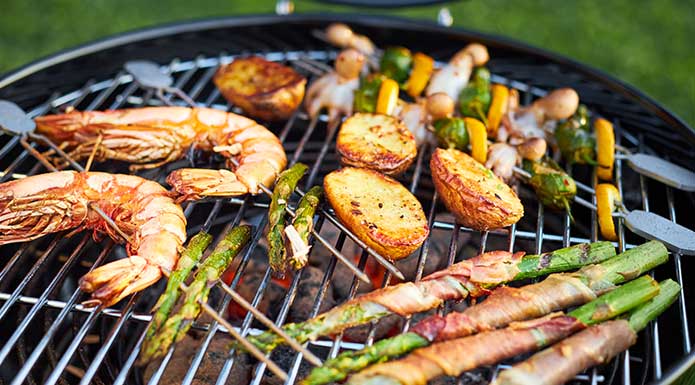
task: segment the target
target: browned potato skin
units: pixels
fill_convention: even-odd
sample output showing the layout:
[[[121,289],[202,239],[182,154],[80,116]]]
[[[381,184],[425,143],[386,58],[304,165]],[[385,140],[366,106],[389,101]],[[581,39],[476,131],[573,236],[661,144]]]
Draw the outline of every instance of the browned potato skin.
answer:
[[[256,118],[268,121],[287,120],[297,108],[303,99],[306,85],[306,79],[291,68],[277,63],[268,61],[260,57],[254,57],[240,58],[219,68],[213,78],[215,84],[226,99],[232,104],[238,106],[247,114]]]
[[[389,115],[365,113],[357,113],[344,121],[338,134],[336,142],[336,149],[340,156],[342,165],[373,169],[387,175],[396,176],[407,170],[417,156],[417,146],[413,135],[401,121]],[[369,131],[369,138],[365,138],[360,131]]]
[[[416,250],[425,240],[430,232],[425,215],[420,203],[407,189],[394,179],[369,169],[347,167],[328,174],[324,179],[324,188],[327,199],[333,208],[339,220],[361,240],[384,257],[394,260],[405,258]]]
[[[505,227],[515,223],[524,215],[523,206],[519,199],[512,189],[485,167],[463,152],[453,149],[444,150],[437,148],[431,158],[430,165],[433,181],[437,192],[448,209],[455,217],[458,223],[479,231],[483,231]]]

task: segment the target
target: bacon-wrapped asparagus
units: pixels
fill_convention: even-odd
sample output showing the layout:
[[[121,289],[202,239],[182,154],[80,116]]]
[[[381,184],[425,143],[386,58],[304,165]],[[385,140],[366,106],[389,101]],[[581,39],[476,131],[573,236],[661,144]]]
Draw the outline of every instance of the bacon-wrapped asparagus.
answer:
[[[402,359],[375,365],[354,376],[348,381],[348,385],[424,385],[429,380],[443,375],[454,376],[483,365],[493,364],[516,355],[542,348],[587,327],[617,316],[649,300],[659,293],[659,286],[650,276],[643,276],[608,293],[567,314],[556,313],[530,321],[512,324],[507,328],[487,332],[434,344],[428,347],[416,350]]]
[[[527,360],[501,372],[493,385],[545,385],[562,384],[570,380],[578,373],[592,366],[603,364],[621,352],[627,349],[636,342],[638,332],[670,306],[676,299],[680,290],[680,286],[672,280],[666,280],[660,284],[660,293],[653,299],[630,312],[629,318],[620,320],[610,321],[594,326],[566,339],[547,349],[536,354]]]
[[[308,377],[303,381],[303,385],[317,385],[343,379],[349,374],[363,369],[376,362],[383,362],[434,342],[467,336],[479,332],[506,326],[512,322],[536,318],[567,307],[580,305],[593,300],[596,296],[611,290],[618,284],[628,281],[667,261],[668,253],[664,245],[657,241],[651,241],[627,251],[602,263],[586,266],[575,273],[553,274],[541,282],[519,288],[503,287],[496,289],[486,300],[459,313],[451,313],[444,317],[435,315],[426,318],[414,326],[410,332],[380,341],[371,346],[358,351],[350,351],[342,353],[335,358],[325,361],[323,366],[314,368]]]
[[[308,241],[312,229],[314,225],[313,218],[320,201],[323,194],[323,190],[321,186],[314,186],[302,197],[296,209],[294,218],[291,225],[285,228],[285,232],[289,245],[286,249],[290,249],[290,253],[289,264],[296,270],[300,269],[306,265],[310,248]]]
[[[460,300],[469,296],[476,297],[488,294],[490,289],[505,282],[541,276],[554,272],[570,270],[588,264],[606,260],[616,254],[613,246],[607,242],[599,242],[591,244],[580,244],[543,254],[524,256],[522,252],[514,254],[504,251],[489,252],[455,264],[446,269],[432,274],[417,282],[409,282],[391,286],[375,291],[349,301],[305,322],[285,325],[283,329],[291,336],[301,343],[324,335],[328,335],[393,314],[404,316],[436,308],[446,300]],[[271,332],[266,332],[248,339],[261,350],[270,351],[285,340]]]

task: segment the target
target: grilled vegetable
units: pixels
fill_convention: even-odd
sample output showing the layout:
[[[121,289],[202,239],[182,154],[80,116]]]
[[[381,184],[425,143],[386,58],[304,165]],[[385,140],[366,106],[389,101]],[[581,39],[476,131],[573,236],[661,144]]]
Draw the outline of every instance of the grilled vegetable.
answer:
[[[404,316],[436,308],[446,300],[459,300],[469,296],[476,297],[487,294],[489,289],[508,281],[525,279],[545,275],[553,272],[570,270],[589,263],[602,261],[616,255],[613,247],[608,241],[590,244],[582,244],[539,255],[514,254],[503,251],[489,252],[452,265],[445,269],[430,275],[417,282],[397,284],[384,289],[376,290],[332,309],[317,317],[304,322],[285,326],[285,330],[301,343],[325,335],[337,333],[350,327],[366,323],[395,313]],[[285,341],[271,332],[249,338],[260,349],[268,351]]]
[[[487,134],[487,128],[478,120],[473,118],[467,117],[464,120],[469,136],[471,147],[471,156],[480,163],[484,165],[487,160],[488,147]]]
[[[376,362],[383,362],[407,353],[417,348],[429,345],[432,341],[459,338],[483,331],[503,327],[513,322],[541,317],[553,311],[583,304],[593,300],[595,296],[611,290],[614,284],[619,284],[635,278],[668,260],[668,252],[661,242],[651,241],[597,264],[586,266],[574,273],[552,274],[541,282],[519,288],[501,287],[495,290],[485,301],[468,308],[461,313],[451,313],[444,317],[436,315],[428,317],[421,321],[409,332],[377,342],[373,345],[360,350],[341,353],[336,358],[325,361],[323,366],[314,369],[304,383],[315,385],[345,378],[347,374],[361,370]]]
[[[613,241],[617,241],[618,239],[612,214],[616,209],[617,205],[622,201],[618,190],[614,185],[607,183],[601,183],[596,186],[596,198],[597,214],[600,232],[605,239]]]
[[[308,243],[309,236],[314,225],[313,218],[323,194],[323,189],[319,186],[314,186],[304,195],[298,204],[292,224],[285,229],[285,233],[290,244],[290,254],[289,262],[292,267],[297,270],[305,266],[307,262],[310,247]]]
[[[399,85],[404,85],[409,75],[411,68],[413,65],[413,58],[411,53],[407,48],[401,47],[389,47],[384,50],[383,56],[380,61],[380,72],[389,78],[395,80]]]
[[[340,156],[341,163],[345,165],[373,169],[388,175],[397,175],[405,171],[410,166],[417,156],[417,148],[414,136],[402,122],[396,118],[381,114],[357,113],[343,122],[336,140],[336,149]]]
[[[324,188],[327,200],[334,209],[338,218],[364,242],[382,255],[393,260],[401,259],[409,255],[419,247],[427,237],[429,230],[426,218],[419,201],[404,187],[397,181],[372,170],[347,167],[328,174],[324,179]]]
[[[557,126],[554,135],[562,155],[569,163],[588,164],[596,164],[596,155],[595,148],[597,144],[589,126],[587,106],[580,105],[573,116]]]
[[[369,75],[361,81],[359,88],[354,92],[354,112],[367,112],[372,113],[376,112],[377,100],[381,84],[387,77],[382,74],[377,73]]]
[[[607,322],[594,326],[560,342],[555,345],[508,369],[501,372],[493,385],[559,385],[571,380],[575,375],[592,366],[603,364],[609,361],[619,353],[626,350],[636,342],[638,332],[647,326],[647,324],[669,308],[676,299],[680,291],[680,286],[672,280],[666,280],[660,283],[660,291],[658,295],[630,312],[628,318]]]
[[[461,112],[463,116],[470,117],[480,120],[487,126],[487,114],[492,100],[490,88],[490,73],[488,69],[484,67],[477,67],[473,72],[470,81],[462,91],[459,97],[459,103]]]
[[[382,114],[393,115],[398,102],[399,88],[398,84],[392,79],[384,79],[381,83],[379,90],[376,107],[376,112]]]
[[[198,317],[202,309],[200,303],[206,303],[210,290],[228,267],[233,259],[249,241],[251,233],[251,226],[243,225],[234,228],[220,241],[213,251],[199,267],[194,276],[193,281],[184,293],[184,300],[177,313],[169,317],[164,324],[150,340],[151,349],[145,351],[150,354],[141,357],[141,361],[145,362],[164,355],[172,344],[180,341],[191,327],[191,322]]]
[[[570,214],[570,203],[576,194],[576,185],[573,179],[567,174],[551,159],[547,157],[538,162],[524,160],[523,164],[523,168],[532,175],[528,183],[534,190],[541,203],[550,208],[557,210],[565,210]]]
[[[432,74],[434,67],[434,60],[429,56],[419,52],[417,52],[413,58],[413,67],[409,77],[405,85],[406,92],[413,98],[418,97],[426,87]]]
[[[433,124],[434,132],[440,146],[446,148],[452,148],[462,151],[466,150],[469,143],[469,137],[464,120],[458,117],[449,117],[437,120]]]
[[[375,365],[352,377],[346,384],[353,385],[361,385],[374,383],[394,385],[418,385],[442,375],[458,376],[465,371],[474,369],[482,365],[491,365],[508,358],[544,347],[589,326],[611,319],[646,302],[658,294],[659,286],[650,276],[643,276],[612,291],[567,314],[554,313],[544,317],[525,322],[516,323],[508,328],[483,333],[468,337],[437,343],[415,351],[403,359]]]
[[[597,172],[598,177],[602,180],[608,181],[612,180],[613,169],[615,154],[615,138],[612,124],[605,119],[599,118],[594,123],[596,133],[597,151],[597,161],[598,165]]]
[[[220,92],[231,104],[239,106],[247,114],[260,119],[274,121],[288,119],[297,108],[304,97],[306,83],[306,79],[291,68],[275,62],[271,62],[259,57],[255,57],[239,58],[228,64],[220,67],[212,79]]]
[[[270,266],[275,276],[283,277],[287,269],[287,254],[284,245],[283,235],[285,226],[286,211],[285,210],[287,203],[295,188],[298,182],[309,168],[300,162],[290,168],[282,172],[278,177],[272,194],[271,201],[268,211],[268,256]]]
[[[506,112],[508,106],[509,96],[510,93],[508,88],[499,84],[494,84],[490,87],[491,97],[490,106],[487,113],[487,124],[488,136],[493,138],[496,137],[502,117]]]
[[[438,120],[451,117],[453,115],[455,107],[455,101],[445,93],[441,92],[427,96],[426,103],[427,111],[432,121],[435,122]]]
[[[152,343],[152,339],[165,323],[174,307],[181,293],[179,286],[188,276],[193,268],[198,262],[206,249],[212,241],[212,236],[204,232],[200,232],[190,239],[185,249],[181,254],[174,271],[170,274],[165,291],[162,294],[153,308],[156,311],[148,328],[142,349],[141,363],[148,362],[160,347]]]
[[[497,177],[488,169],[463,152],[453,149],[436,149],[430,161],[432,177],[436,190],[446,206],[454,215],[459,223],[476,230],[482,231],[505,227],[517,222],[523,215],[523,206],[517,196],[510,187]]]

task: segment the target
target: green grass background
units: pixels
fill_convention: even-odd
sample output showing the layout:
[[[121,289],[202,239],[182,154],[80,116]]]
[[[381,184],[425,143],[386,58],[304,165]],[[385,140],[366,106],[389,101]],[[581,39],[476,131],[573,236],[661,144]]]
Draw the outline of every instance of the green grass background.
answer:
[[[503,35],[554,51],[602,69],[639,88],[686,120],[691,126],[695,126],[695,1],[660,0],[656,1],[609,0],[603,1],[555,1],[467,0],[448,4],[457,26]],[[162,23],[195,18],[274,12],[275,0],[254,0],[250,1],[174,0],[147,1],[139,0],[58,0],[52,1],[0,0],[0,72],[5,72],[50,53],[111,34]],[[341,6],[330,6],[314,1],[295,1],[297,13],[322,11],[384,13],[415,18],[435,20],[439,6],[389,10],[363,10]]]

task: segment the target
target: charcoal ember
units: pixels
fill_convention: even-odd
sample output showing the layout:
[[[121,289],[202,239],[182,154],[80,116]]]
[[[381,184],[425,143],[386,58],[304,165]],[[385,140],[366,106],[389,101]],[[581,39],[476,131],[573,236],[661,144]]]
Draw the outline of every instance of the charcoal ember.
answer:
[[[273,320],[276,317],[287,292],[286,287],[276,281],[271,279],[267,287],[261,300],[256,307],[256,308]],[[245,299],[251,303],[262,281],[265,274],[264,272],[250,272],[243,275],[242,280],[237,288],[237,292]],[[247,312],[232,302],[229,309],[229,317],[233,319],[239,319],[244,317]]]
[[[287,346],[278,346],[273,352],[270,357],[277,365],[287,371],[292,367],[297,356],[297,352]],[[267,369],[261,382],[264,385],[282,385],[284,382]],[[313,366],[303,359],[298,370],[297,378],[300,379],[306,377],[313,367]]]
[[[312,309],[316,300],[320,293],[321,283],[325,274],[324,271],[312,266],[308,266],[303,269],[302,275],[297,287],[296,296],[291,306],[289,318],[291,322],[303,321],[310,318]],[[318,313],[322,313],[332,308],[336,305],[332,285],[328,285]]]
[[[216,382],[226,360],[229,356],[229,349],[233,339],[218,333],[212,340],[206,351],[202,362],[196,373],[192,382],[193,385],[203,385],[212,384]],[[190,368],[191,362],[201,345],[203,339],[189,334],[181,341],[177,343],[175,351],[158,384],[163,385],[173,385],[180,384],[182,379]],[[249,358],[244,355],[236,355],[234,364],[225,384],[230,385],[247,385],[251,379],[251,367]],[[145,383],[161,365],[161,359],[152,362],[145,367],[144,375]]]
[[[393,314],[380,319],[376,324],[374,336],[376,340],[378,340],[399,332],[403,325],[404,319],[397,315]],[[369,324],[365,324],[346,330],[344,334],[344,340],[354,342],[365,343],[368,337],[371,325]]]

